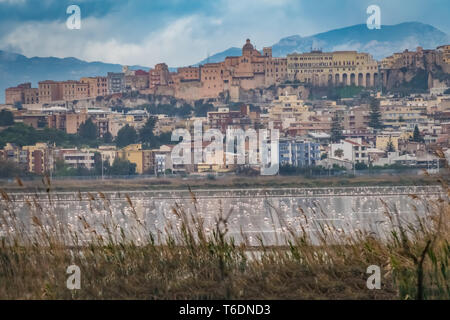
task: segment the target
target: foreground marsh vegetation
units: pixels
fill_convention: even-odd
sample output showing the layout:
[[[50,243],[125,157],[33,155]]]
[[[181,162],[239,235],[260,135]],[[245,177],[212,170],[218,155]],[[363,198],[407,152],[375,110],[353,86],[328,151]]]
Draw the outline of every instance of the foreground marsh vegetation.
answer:
[[[15,210],[15,201],[5,192],[1,192],[0,241],[0,299],[450,299],[450,272],[448,267],[450,252],[450,221],[449,188],[443,182],[443,194],[438,200],[422,199],[427,209],[425,215],[417,214],[414,224],[405,223],[394,207],[385,204],[386,215],[391,226],[389,233],[382,241],[377,235],[361,230],[350,233],[339,232],[325,222],[318,224],[314,235],[304,232],[307,226],[298,230],[287,228],[284,247],[250,246],[247,241],[238,242],[227,236],[230,212],[221,212],[212,230],[207,230],[198,214],[186,212],[182,206],[172,208],[180,223],[167,226],[164,234],[149,234],[146,230],[145,222],[135,209],[132,200],[128,197],[128,210],[118,218],[112,211],[107,197],[101,193],[88,195],[92,200],[91,215],[100,205],[108,218],[99,219],[95,227],[82,215],[75,226],[58,219],[58,212],[52,204],[50,181],[46,180],[49,206],[43,206],[38,197],[27,200],[29,223]],[[81,271],[81,290],[67,290],[67,266],[77,265]],[[373,264],[381,268],[381,290],[367,289],[367,268]],[[128,220],[127,229],[121,227],[120,219]],[[195,193],[191,193],[193,205],[197,208]]]

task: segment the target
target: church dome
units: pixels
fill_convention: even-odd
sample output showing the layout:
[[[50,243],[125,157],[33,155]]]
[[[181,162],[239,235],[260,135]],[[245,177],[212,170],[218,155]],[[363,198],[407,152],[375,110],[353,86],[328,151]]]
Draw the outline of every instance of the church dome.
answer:
[[[251,43],[249,38],[248,40],[247,38],[246,43],[243,47],[243,51],[253,51],[254,49],[253,45]]]

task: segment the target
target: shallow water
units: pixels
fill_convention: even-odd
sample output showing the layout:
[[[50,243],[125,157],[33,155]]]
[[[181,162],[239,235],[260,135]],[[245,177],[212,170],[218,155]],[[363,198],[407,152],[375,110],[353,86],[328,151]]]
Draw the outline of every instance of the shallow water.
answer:
[[[234,238],[238,242],[246,240],[250,245],[258,245],[261,241],[266,245],[284,245],[290,230],[298,234],[302,229],[307,232],[317,241],[314,235],[321,228],[342,238],[359,230],[369,231],[383,238],[393,227],[386,215],[386,211],[397,211],[403,223],[414,223],[417,216],[423,216],[427,213],[422,200],[436,199],[443,194],[440,187],[412,187],[365,187],[298,189],[250,189],[198,190],[192,194],[188,191],[146,191],[95,193],[56,193],[49,196],[45,194],[11,194],[12,206],[29,233],[36,229],[30,216],[35,215],[49,230],[53,226],[64,226],[77,233],[81,241],[86,241],[94,230],[97,235],[107,235],[104,225],[113,226],[109,230],[118,235],[122,229],[127,238],[142,241],[150,234],[164,238],[168,234],[173,234],[169,227],[176,228],[181,225],[181,219],[172,211],[176,206],[188,216],[193,215],[204,220],[204,229],[209,235],[215,229],[217,219],[220,215],[228,217],[226,224],[221,224],[221,229],[228,228],[227,236]],[[33,199],[44,209],[41,213],[37,211]],[[4,222],[1,229],[4,235],[7,229]],[[412,194],[419,195],[419,199],[413,199]],[[3,200],[0,204],[4,209],[6,205]],[[131,199],[131,207],[127,198]]]

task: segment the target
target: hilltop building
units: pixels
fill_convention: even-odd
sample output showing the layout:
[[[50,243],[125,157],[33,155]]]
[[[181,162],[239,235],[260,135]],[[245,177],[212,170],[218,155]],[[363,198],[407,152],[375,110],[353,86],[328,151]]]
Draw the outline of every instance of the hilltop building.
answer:
[[[371,87],[376,85],[379,74],[377,61],[373,59],[371,55],[366,53],[359,53],[355,51],[346,51],[324,52],[319,50],[315,50],[308,53],[294,53],[287,56],[288,77],[292,81],[299,81],[305,83],[309,83],[315,86],[340,85],[354,85],[367,87]]]

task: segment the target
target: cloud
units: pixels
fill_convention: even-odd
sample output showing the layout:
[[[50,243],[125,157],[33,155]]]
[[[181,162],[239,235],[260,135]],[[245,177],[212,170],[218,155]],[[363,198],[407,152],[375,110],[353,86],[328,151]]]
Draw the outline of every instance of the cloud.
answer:
[[[68,30],[63,20],[43,21],[28,21],[17,26],[5,36],[0,39],[3,47],[15,48],[25,55],[66,57],[73,56],[90,61],[100,61],[125,64],[150,66],[163,61],[172,66],[192,65],[203,59],[208,55],[227,48],[231,45],[240,47],[248,36],[260,47],[272,44],[279,39],[280,29],[286,28],[286,24],[275,27],[267,25],[262,29],[259,24],[259,20],[266,10],[271,11],[271,17],[265,21],[275,23],[287,19],[284,10],[273,11],[265,6],[255,10],[253,0],[243,0],[236,8],[230,0],[223,0],[223,5],[215,9],[215,14],[207,15],[202,12],[178,17],[160,16],[146,21],[134,20],[122,12],[136,9],[129,7],[122,7],[120,12],[111,12],[104,16],[83,18],[81,30]],[[281,6],[293,0],[263,0],[271,8]]]
[[[22,25],[2,39],[2,43],[23,53],[31,52],[37,56],[45,56],[50,52],[53,57],[77,57],[90,61],[99,61],[132,65],[137,64],[148,66],[164,61],[175,66],[189,64],[201,57],[202,48],[206,47],[208,40],[204,36],[199,36],[206,22],[202,17],[194,16],[184,17],[172,22],[165,27],[151,32],[137,43],[128,42],[125,38],[115,37],[114,34],[108,33],[109,27],[115,24],[114,21],[106,19],[88,18],[83,20],[81,30],[68,30],[63,22],[37,23],[29,23]],[[216,26],[220,24],[214,18],[209,24]],[[97,30],[97,34],[92,34],[90,30]],[[192,48],[201,48],[198,50],[192,50]],[[108,38],[101,36],[107,34]]]
[[[130,0],[126,1],[108,0],[0,0],[0,49],[14,50],[28,56],[45,56],[68,57],[72,56],[89,61],[100,61],[123,64],[151,66],[163,61],[172,66],[178,66],[194,64],[212,54],[229,48],[242,46],[246,38],[250,38],[257,48],[272,45],[282,38],[298,34],[304,36],[354,24],[365,23],[367,17],[365,9],[373,0],[342,0],[338,2],[334,0],[311,1],[307,0],[184,0],[156,0],[148,1]],[[401,1],[378,0],[382,10],[382,24],[403,22],[398,20],[431,20],[449,11],[441,9],[449,7],[448,0],[429,0],[428,4],[435,7],[434,11],[418,0],[410,0],[408,6],[400,5]],[[66,11],[68,4],[77,4],[81,6],[82,22],[82,30],[68,30],[64,24],[67,17]],[[422,8],[428,15],[420,14]],[[441,19],[428,22],[445,21],[449,20]],[[21,1],[24,5],[16,6]]]

